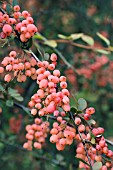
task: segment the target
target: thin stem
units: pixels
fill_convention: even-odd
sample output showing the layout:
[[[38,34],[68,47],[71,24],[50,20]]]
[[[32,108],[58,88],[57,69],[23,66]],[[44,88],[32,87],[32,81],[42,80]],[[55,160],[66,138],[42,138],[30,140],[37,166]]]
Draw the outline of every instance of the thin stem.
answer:
[[[51,47],[59,56],[67,66],[67,67],[72,69],[75,73],[78,73],[76,69],[75,70],[74,66],[71,65],[62,54],[57,48]],[[45,42],[49,40],[42,35],[43,34],[37,33],[38,36],[42,38],[41,39]]]
[[[113,142],[107,139],[105,139],[106,142],[112,146],[113,146]]]
[[[82,136],[78,129],[77,130],[79,135],[84,146],[85,151],[86,153],[86,157],[87,155],[88,160],[91,170],[92,170],[92,167],[91,160],[88,154],[87,149],[85,143],[86,145],[85,141]],[[73,116],[71,112],[68,113],[70,114],[72,121],[73,119],[73,122],[75,126],[76,129],[77,127],[75,124]]]
[[[23,148],[23,147],[18,145],[12,144],[3,139],[0,139],[0,142],[11,147],[13,147],[20,150],[24,151],[28,151],[27,150]]]
[[[31,49],[29,51],[33,56],[36,60],[37,61],[39,62],[40,61]]]
[[[69,40],[65,40],[61,39],[62,40],[57,39],[59,40],[53,40],[56,41],[58,43],[68,43],[74,46],[85,49],[90,50],[96,51],[97,50],[104,50],[112,52],[113,50],[113,48],[111,47],[105,48],[107,47],[98,47],[85,45],[73,42],[74,41]]]

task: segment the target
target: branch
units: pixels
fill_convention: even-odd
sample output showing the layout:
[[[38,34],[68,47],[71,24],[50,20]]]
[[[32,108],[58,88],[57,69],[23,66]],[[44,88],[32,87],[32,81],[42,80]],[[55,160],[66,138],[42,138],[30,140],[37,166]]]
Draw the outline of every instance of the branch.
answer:
[[[12,144],[3,139],[0,139],[0,142],[11,147],[24,151],[28,151],[27,150],[23,148],[23,147],[18,145]]]
[[[89,165],[91,169],[92,170],[92,166],[90,156],[89,158],[88,151],[87,150],[85,141],[82,136],[78,129],[77,130],[79,135],[84,146],[85,151],[86,153],[86,155],[88,159]],[[73,116],[71,112],[68,113],[70,114],[72,121],[73,119],[73,122],[75,126],[76,129],[78,127],[76,126],[75,123]]]
[[[113,48],[111,47],[105,48],[107,47],[98,47],[85,45],[77,43],[74,42],[70,40],[66,40],[62,39],[61,40],[59,39],[57,40],[53,40],[56,41],[58,43],[68,43],[74,46],[85,49],[90,50],[96,51],[97,50],[105,50],[111,52],[113,52]]]
[[[57,48],[53,47],[51,47],[59,56],[67,66],[67,67],[72,69],[74,72],[78,74],[78,71],[74,68],[75,67],[71,65],[62,54]],[[49,40],[41,34],[39,33],[36,34],[40,37],[41,37],[41,41],[42,39],[45,43],[46,42]],[[34,45],[36,46],[36,42]]]
[[[113,146],[113,142],[107,139],[105,139],[106,142],[112,146]]]

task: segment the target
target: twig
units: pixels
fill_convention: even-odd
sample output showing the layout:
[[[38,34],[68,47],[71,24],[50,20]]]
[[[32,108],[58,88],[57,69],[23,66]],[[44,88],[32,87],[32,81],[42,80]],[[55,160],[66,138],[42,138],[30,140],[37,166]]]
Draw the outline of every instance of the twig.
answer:
[[[112,146],[113,146],[113,142],[107,139],[105,139],[106,142]]]
[[[75,67],[71,65],[65,58],[62,54],[57,48],[51,47],[59,56],[67,66],[67,67],[72,69],[74,72],[78,74],[77,70],[74,68]],[[37,35],[39,35],[45,43],[47,41],[49,40],[42,35],[43,34],[37,33]]]
[[[17,149],[19,149],[23,151],[27,151],[27,150],[23,148],[23,147],[18,145],[12,144],[3,139],[0,139],[0,142],[6,145],[13,147]]]
[[[84,146],[85,151],[86,153],[86,155],[88,159],[89,165],[91,169],[92,170],[92,167],[91,160],[88,154],[85,141],[82,137],[82,136],[78,129],[77,130],[79,135]],[[75,124],[73,116],[71,112],[68,113],[70,114],[72,121],[73,119],[73,122],[75,126],[75,128],[77,128]]]
[[[113,48],[111,47],[105,48],[107,47],[98,47],[85,45],[77,43],[74,42],[70,40],[66,40],[62,39],[61,40],[59,39],[57,40],[53,40],[56,41],[58,43],[68,43],[74,46],[85,49],[90,50],[96,51],[97,50],[105,50],[111,52],[113,52]]]

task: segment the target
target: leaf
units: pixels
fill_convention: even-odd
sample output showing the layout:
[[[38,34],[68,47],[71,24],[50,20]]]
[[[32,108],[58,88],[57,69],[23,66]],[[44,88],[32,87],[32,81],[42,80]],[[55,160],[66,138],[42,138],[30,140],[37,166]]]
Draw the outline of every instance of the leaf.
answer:
[[[49,60],[50,57],[48,53],[44,53],[44,58],[46,61]]]
[[[95,162],[92,168],[94,170],[100,170],[102,166],[102,162]]]
[[[57,154],[56,157],[56,159],[60,162],[64,160],[64,158],[61,154]]]
[[[105,50],[99,49],[95,49],[94,51],[104,54],[110,54],[110,52]]]
[[[82,110],[81,111],[85,109],[87,107],[87,103],[85,99],[81,98],[79,99],[78,100],[78,110]]]
[[[57,45],[56,41],[52,40],[48,40],[44,42],[44,44],[54,48],[58,46]]]
[[[23,97],[19,94],[17,90],[10,88],[8,88],[8,94],[12,97],[18,101],[21,101],[19,102],[23,101]]]
[[[70,36],[66,36],[61,34],[58,34],[58,37],[62,39],[69,39]]]
[[[13,6],[14,8],[14,6],[19,5],[18,0],[13,0],[12,4]]]
[[[12,107],[14,104],[13,100],[11,99],[7,100],[6,99],[6,104],[8,107]]]
[[[110,45],[110,41],[108,39],[98,32],[97,33],[98,37],[104,41],[109,47]]]
[[[80,161],[89,166],[90,166],[87,162],[82,159],[75,156],[76,159]]]
[[[91,139],[91,143],[94,144],[95,144],[95,138],[93,136]]]
[[[0,90],[1,92],[5,92],[5,91],[4,87],[0,84]]]
[[[92,124],[95,125],[96,123],[96,121],[92,119],[91,118],[88,122],[91,126]]]
[[[92,46],[94,45],[94,39],[91,37],[87,35],[83,35],[81,38],[83,41]]]
[[[7,13],[11,14],[9,13],[11,13],[11,8],[10,4],[7,4],[6,9]]]
[[[32,38],[30,38],[27,43],[27,48],[29,49],[32,45]]]
[[[82,37],[83,35],[83,33],[79,33],[77,34],[76,32],[75,34],[71,34],[70,37],[72,40],[76,40]]]
[[[75,107],[71,107],[70,111],[74,114],[75,113],[77,112],[77,108]]]
[[[37,33],[37,35],[36,33],[33,37],[34,39],[43,40],[43,36]]]

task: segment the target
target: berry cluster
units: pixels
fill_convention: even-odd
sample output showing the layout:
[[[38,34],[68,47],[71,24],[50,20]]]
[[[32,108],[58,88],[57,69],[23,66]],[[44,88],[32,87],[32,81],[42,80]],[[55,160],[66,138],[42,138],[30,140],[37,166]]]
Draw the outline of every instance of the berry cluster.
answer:
[[[53,127],[50,132],[51,135],[52,133],[52,136],[50,138],[50,142],[52,143],[56,143],[56,147],[58,151],[59,150],[60,151],[65,149],[66,145],[70,145],[72,144],[76,134],[76,132],[75,128],[71,127],[66,124],[66,121],[62,121],[61,123],[55,122],[53,123]]]
[[[3,39],[9,37],[13,32],[13,35],[17,36],[21,41],[22,42],[27,42],[30,38],[34,36],[34,35],[37,31],[37,27],[33,24],[34,22],[34,21],[29,12],[27,11],[23,11],[21,14],[20,10],[20,6],[17,5],[13,7],[12,16],[8,15],[6,11],[4,13],[0,12],[0,27],[2,28],[2,32],[0,33],[0,37]]]
[[[3,65],[0,68],[0,73],[3,73],[5,71],[9,73],[5,74],[4,81],[9,82],[16,77],[18,82],[25,82],[27,77],[31,77],[33,80],[36,79],[36,69],[33,67],[35,67],[37,63],[35,59],[32,57],[27,58],[23,57],[21,57],[19,58],[17,53],[15,52],[17,51],[11,51],[9,54],[9,56],[6,56],[1,63]]]
[[[45,139],[47,136],[48,131],[49,133],[49,122],[45,121],[44,123],[42,120],[43,119],[37,118],[36,117],[34,121],[35,123],[31,125],[27,125],[26,128],[27,133],[26,135],[26,139],[29,140],[25,143],[24,143],[23,147],[28,150],[32,150],[33,145],[35,147],[33,148],[40,149],[41,149],[43,144],[45,143]]]
[[[39,68],[39,69],[36,70],[37,78],[37,84],[39,85],[39,89],[36,94],[35,94],[31,97],[31,101],[29,103],[29,107],[33,109],[31,109],[31,114],[35,116],[38,113],[39,116],[43,116],[47,114],[54,114],[54,116],[58,116],[59,114],[64,115],[66,114],[64,113],[70,110],[69,97],[69,91],[65,88],[67,88],[66,77],[62,76],[60,76],[60,71],[55,69],[56,62],[57,58],[56,54],[53,53],[50,58],[51,62],[50,64],[48,61],[38,62],[37,64]]]

